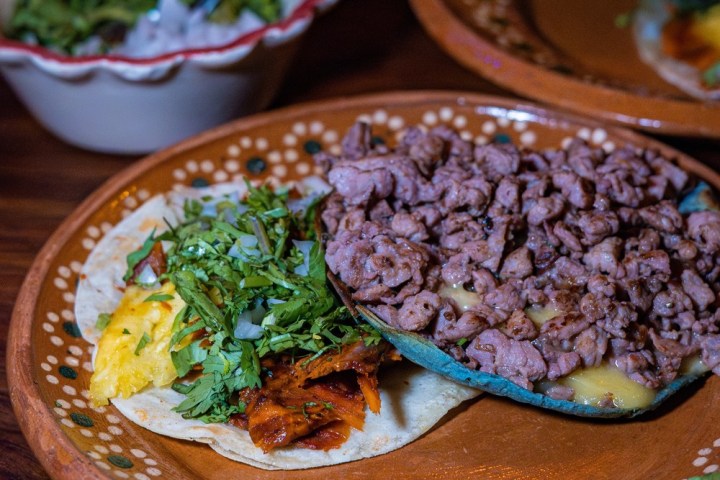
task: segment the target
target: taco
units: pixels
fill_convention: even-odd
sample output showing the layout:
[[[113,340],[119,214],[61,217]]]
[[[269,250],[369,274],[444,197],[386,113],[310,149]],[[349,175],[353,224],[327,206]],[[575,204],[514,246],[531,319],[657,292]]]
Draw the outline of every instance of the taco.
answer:
[[[320,216],[327,230],[326,261],[336,286],[350,306],[356,309],[410,360],[468,385],[533,405],[575,415],[593,417],[633,417],[658,407],[672,394],[711,371],[720,375],[720,214],[709,187],[659,152],[626,144],[609,153],[575,137],[561,148],[538,151],[505,142],[476,144],[448,126],[410,126],[395,146],[374,143],[370,124],[357,123],[343,140],[343,150],[321,157],[332,191]]]
[[[161,435],[206,443],[225,457],[264,469],[301,469],[341,463],[386,453],[413,441],[437,423],[447,412],[480,392],[399,360],[394,350],[369,326],[356,322],[333,296],[326,283],[323,255],[312,229],[314,206],[322,195],[317,192],[318,181],[301,183],[298,189],[317,193],[302,198],[292,198],[292,192],[229,183],[200,189],[186,188],[153,197],[109,231],[92,251],[82,269],[76,297],[76,317],[84,338],[95,345],[90,393],[94,405],[110,402],[131,421]]]
[[[641,2],[639,8],[635,11],[633,25],[635,42],[641,59],[650,66],[664,79],[694,97],[703,100],[720,100],[720,4],[715,0],[646,0]]]

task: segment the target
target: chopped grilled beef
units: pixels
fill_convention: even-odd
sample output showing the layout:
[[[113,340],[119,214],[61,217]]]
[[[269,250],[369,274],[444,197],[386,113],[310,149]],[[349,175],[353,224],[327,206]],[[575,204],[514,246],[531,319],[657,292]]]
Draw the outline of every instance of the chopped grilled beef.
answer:
[[[564,148],[541,151],[522,150],[511,144],[474,145],[446,126],[426,130],[411,126],[396,148],[371,145],[368,126],[354,126],[344,144],[344,153],[328,162],[325,155],[318,158],[335,190],[328,200],[322,218],[330,235],[325,256],[330,268],[350,289],[352,296],[394,326],[421,333],[470,367],[502,375],[528,389],[540,380],[559,379],[577,369],[611,363],[641,384],[656,388],[677,377],[682,359],[695,355],[720,374],[720,311],[717,295],[720,290],[720,212],[706,211],[681,215],[677,201],[696,181],[686,172],[656,151],[624,146],[608,153],[576,138]],[[573,398],[572,389],[543,385],[552,398]],[[527,309],[552,311],[557,317],[544,323],[531,318]]]

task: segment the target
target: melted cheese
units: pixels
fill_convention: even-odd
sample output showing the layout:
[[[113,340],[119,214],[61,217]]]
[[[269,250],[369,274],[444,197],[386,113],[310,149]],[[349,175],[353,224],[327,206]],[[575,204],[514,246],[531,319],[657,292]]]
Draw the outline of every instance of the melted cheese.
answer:
[[[120,396],[126,398],[150,384],[157,386],[167,385],[177,377],[168,346],[172,335],[172,326],[176,316],[186,304],[176,293],[174,285],[168,282],[159,289],[153,291],[134,286],[128,287],[109,324],[103,331],[95,352],[94,372],[90,381],[90,398],[93,405],[106,405],[109,398]],[[161,301],[145,301],[151,294],[173,295],[172,299]],[[138,346],[145,333],[151,340],[138,350]],[[177,345],[177,350],[185,345]]]
[[[574,402],[588,405],[598,405],[606,398],[611,398],[614,406],[622,408],[642,408],[647,406],[655,399],[656,391],[639,384],[628,377],[620,370],[608,364],[603,364],[599,366],[578,370],[559,380],[559,384],[573,388],[575,392]]]
[[[699,355],[684,358],[679,370],[679,374],[684,375],[691,374],[698,375],[709,371],[708,367],[703,363]]]
[[[465,311],[481,303],[481,297],[476,293],[465,290],[461,284],[456,285],[445,285],[438,291],[438,295],[444,298],[452,299],[461,311]]]
[[[562,313],[552,307],[548,306],[543,307],[539,306],[533,306],[525,309],[525,312],[530,320],[539,328],[546,322],[552,319],[561,314]]]

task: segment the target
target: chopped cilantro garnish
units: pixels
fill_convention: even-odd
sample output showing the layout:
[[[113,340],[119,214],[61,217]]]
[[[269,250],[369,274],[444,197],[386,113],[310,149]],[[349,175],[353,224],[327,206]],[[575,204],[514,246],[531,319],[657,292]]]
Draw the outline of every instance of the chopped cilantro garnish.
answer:
[[[134,352],[135,355],[139,355],[141,350],[149,343],[151,342],[151,337],[146,333],[148,332],[144,332],[139,342],[138,343]]]
[[[101,331],[105,329],[109,324],[112,319],[112,315],[107,313],[101,313],[100,315],[99,313],[96,323],[96,328]]]
[[[139,18],[158,6],[158,0],[19,0],[14,3],[14,12],[6,33],[8,37],[33,42],[64,53],[72,54],[78,45],[95,35],[101,44],[101,52],[109,49],[123,40],[127,31],[134,27]],[[224,24],[236,22],[241,13],[249,10],[267,22],[273,22],[280,18],[282,11],[282,0],[219,0],[214,2],[202,2],[209,21]],[[198,5],[197,0],[179,0],[191,8]]]
[[[154,302],[152,301],[161,302],[168,301],[174,299],[174,296],[169,294],[164,294],[156,293],[147,297],[144,301],[145,302]]]
[[[128,335],[132,333],[126,328],[124,328],[122,332],[123,334]]]
[[[248,184],[249,195],[242,201],[230,198],[208,198],[188,201],[185,206],[185,220],[156,238],[171,245],[167,252],[167,272],[164,276],[174,283],[178,294],[188,306],[175,318],[170,348],[175,369],[181,378],[193,369],[201,373],[191,382],[176,383],[173,388],[187,397],[175,409],[185,417],[210,422],[227,422],[230,416],[244,411],[245,405],[237,401],[237,391],[261,386],[260,358],[281,353],[294,358],[303,357],[313,358],[361,339],[370,344],[380,342],[381,336],[365,323],[357,323],[335,297],[327,284],[323,250],[314,235],[314,209],[293,213],[287,206],[288,190],[272,190],[266,186],[256,188]],[[314,242],[306,255],[293,242]],[[182,340],[191,335],[192,341],[179,348]],[[248,336],[248,328],[257,334]]]
[[[306,409],[309,408],[317,406],[317,403],[312,401],[308,401],[303,404],[302,409],[303,415],[307,418],[309,415]]]

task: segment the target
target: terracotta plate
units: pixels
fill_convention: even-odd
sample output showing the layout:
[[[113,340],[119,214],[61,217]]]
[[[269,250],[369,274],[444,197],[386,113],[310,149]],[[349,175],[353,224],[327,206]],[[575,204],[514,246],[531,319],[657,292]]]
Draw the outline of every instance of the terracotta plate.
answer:
[[[35,261],[18,298],[11,325],[8,355],[12,402],[24,432],[39,459],[55,479],[96,478],[171,479],[284,478],[288,473],[262,471],[226,460],[204,445],[164,438],[127,422],[113,407],[92,409],[87,405],[91,346],[79,336],[73,314],[74,292],[80,268],[92,248],[111,226],[155,193],[169,190],[175,185],[203,185],[247,176],[285,183],[314,171],[310,154],[321,149],[337,150],[344,132],[359,118],[372,123],[377,140],[393,144],[405,125],[452,125],[467,138],[482,142],[511,140],[528,147],[557,147],[577,135],[609,151],[626,143],[657,148],[720,189],[720,177],[703,165],[661,144],[624,129],[610,128],[556,112],[503,99],[451,92],[419,92],[389,94],[305,105],[259,115],[223,126],[138,162],[110,180],[84,202],[52,236]],[[717,470],[720,457],[720,379],[714,377],[674,397],[671,404],[636,421],[591,421],[563,416],[486,395],[453,411],[441,424],[419,440],[391,454],[347,464],[290,474],[311,479],[344,478],[410,478],[414,477],[515,479],[520,478],[656,478],[679,479]]]
[[[655,133],[720,138],[720,103],[704,103],[688,96],[663,80],[649,67],[640,60],[635,48],[631,27],[617,27],[616,18],[629,13],[637,6],[637,0],[607,0],[594,2],[571,0],[411,0],[418,18],[432,37],[459,62],[484,77],[521,95],[580,113]]]

